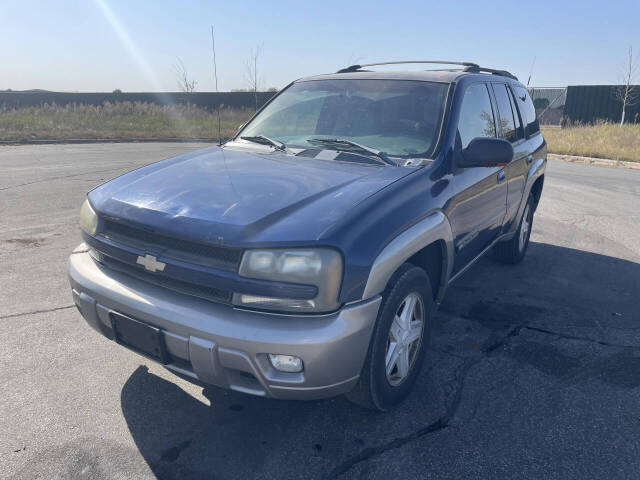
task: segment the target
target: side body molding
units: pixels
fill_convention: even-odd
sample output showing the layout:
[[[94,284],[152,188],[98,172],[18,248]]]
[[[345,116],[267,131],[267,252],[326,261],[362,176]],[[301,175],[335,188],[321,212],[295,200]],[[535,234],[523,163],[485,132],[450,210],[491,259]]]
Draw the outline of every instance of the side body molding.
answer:
[[[363,294],[363,299],[367,299],[382,292],[396,269],[416,253],[433,242],[443,240],[447,249],[443,254],[443,265],[440,285],[436,302],[440,301],[442,297],[453,267],[453,237],[451,227],[447,218],[442,212],[438,211],[429,215],[411,227],[401,233],[385,246],[379,254],[373,264]]]

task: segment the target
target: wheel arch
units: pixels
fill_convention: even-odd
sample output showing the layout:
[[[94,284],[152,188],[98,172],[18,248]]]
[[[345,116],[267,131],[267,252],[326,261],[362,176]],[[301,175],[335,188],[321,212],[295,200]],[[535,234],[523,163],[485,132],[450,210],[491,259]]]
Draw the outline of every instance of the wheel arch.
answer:
[[[435,303],[439,303],[442,298],[453,267],[453,236],[449,221],[442,211],[437,211],[430,214],[398,235],[382,249],[374,261],[366,283],[363,295],[364,300],[382,292],[397,269],[405,263],[410,263],[425,269],[430,276]],[[428,270],[433,268],[433,273]],[[431,278],[432,275],[439,278]]]
[[[541,197],[546,167],[547,158],[540,158],[531,165],[527,174],[525,186],[518,210],[515,218],[516,220],[508,231],[509,238],[517,229],[522,217],[530,193],[534,195],[534,212],[537,207],[539,201]]]
[[[539,202],[541,197],[544,180],[545,176],[546,175],[542,174],[535,180],[532,186],[530,191],[534,198],[534,208],[538,209],[537,208]]]
[[[409,258],[406,262],[423,269],[427,272],[431,285],[433,301],[439,301],[441,290],[443,290],[445,285],[442,283],[443,275],[446,271],[446,258],[447,252],[444,240],[437,240],[426,246]]]

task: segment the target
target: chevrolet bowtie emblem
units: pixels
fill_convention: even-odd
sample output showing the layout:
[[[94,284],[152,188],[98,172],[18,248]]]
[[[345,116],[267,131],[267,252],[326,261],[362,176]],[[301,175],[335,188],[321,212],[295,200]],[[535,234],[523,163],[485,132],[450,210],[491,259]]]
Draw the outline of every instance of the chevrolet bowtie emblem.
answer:
[[[147,254],[144,256],[138,256],[136,263],[144,266],[146,270],[153,272],[159,271],[163,271],[166,265],[166,263],[161,262],[157,261],[157,257]]]

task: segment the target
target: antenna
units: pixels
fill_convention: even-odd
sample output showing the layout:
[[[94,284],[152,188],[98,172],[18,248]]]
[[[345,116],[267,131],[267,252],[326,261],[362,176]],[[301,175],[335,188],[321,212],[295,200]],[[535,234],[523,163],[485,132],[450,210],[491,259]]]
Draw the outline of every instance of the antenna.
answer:
[[[526,86],[529,87],[530,82],[532,74],[536,59],[536,56],[534,56],[533,60],[531,65],[529,74]]]
[[[213,54],[214,77],[215,81],[215,92],[219,94],[218,87],[217,66],[216,61],[215,42],[213,25],[211,25],[212,50]],[[218,132],[218,140],[219,140],[218,144],[222,146],[221,135],[221,129],[220,106],[220,101],[218,101],[217,110]]]

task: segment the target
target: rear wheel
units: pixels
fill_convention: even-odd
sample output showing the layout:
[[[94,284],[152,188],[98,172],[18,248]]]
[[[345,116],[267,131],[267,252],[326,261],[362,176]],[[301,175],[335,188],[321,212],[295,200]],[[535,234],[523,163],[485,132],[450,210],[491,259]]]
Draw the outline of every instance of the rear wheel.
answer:
[[[428,276],[423,270],[410,264],[404,264],[394,275],[385,290],[367,355],[358,384],[346,397],[352,401],[368,408],[383,411],[404,400],[411,391],[417,379],[430,338],[431,321],[432,292]]]
[[[509,240],[497,243],[494,247],[494,254],[497,260],[503,263],[510,264],[515,264],[521,261],[524,257],[529,244],[535,207],[534,197],[530,194],[526,203],[518,229],[513,237]]]

